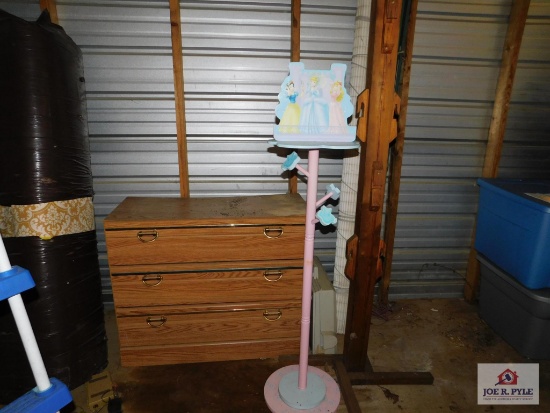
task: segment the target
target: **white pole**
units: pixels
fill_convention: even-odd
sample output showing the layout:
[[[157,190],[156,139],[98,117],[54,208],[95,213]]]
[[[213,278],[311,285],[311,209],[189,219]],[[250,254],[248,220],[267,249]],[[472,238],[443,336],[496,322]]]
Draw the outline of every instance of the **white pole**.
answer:
[[[345,333],[345,327],[348,303],[349,281],[344,274],[344,270],[347,260],[345,254],[347,240],[354,234],[359,166],[359,156],[350,156],[344,158],[339,206],[334,275],[334,280],[333,284],[336,292],[336,309],[337,333],[341,334]],[[367,57],[369,39],[371,0],[358,0],[357,5],[356,22],[350,82],[350,96],[355,107],[357,96],[366,88],[366,79]],[[351,124],[356,124],[355,116]]]
[[[47,374],[46,369],[33,332],[21,295],[18,294],[8,298],[8,301],[12,312],[20,335],[36,382],[38,391],[42,392],[51,387],[51,383]],[[0,237],[0,273],[8,271],[12,268],[1,236]]]
[[[9,298],[8,301],[12,312],[20,335],[36,382],[38,391],[42,392],[50,388],[51,384],[39,349],[21,296],[18,294]]]
[[[0,273],[3,273],[9,271],[12,267],[9,260],[8,256],[3,243],[2,237],[0,235]]]

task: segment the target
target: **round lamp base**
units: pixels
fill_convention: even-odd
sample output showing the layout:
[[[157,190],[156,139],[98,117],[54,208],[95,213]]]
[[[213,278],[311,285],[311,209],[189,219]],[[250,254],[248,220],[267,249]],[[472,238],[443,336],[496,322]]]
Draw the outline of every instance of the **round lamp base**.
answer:
[[[300,412],[325,413],[335,412],[338,407],[340,400],[340,392],[337,384],[332,377],[325,372],[312,366],[308,366],[306,389],[302,390],[298,389],[298,381],[299,365],[292,365],[280,369],[273,373],[268,379],[264,387],[264,396],[269,409],[274,413],[296,413]]]

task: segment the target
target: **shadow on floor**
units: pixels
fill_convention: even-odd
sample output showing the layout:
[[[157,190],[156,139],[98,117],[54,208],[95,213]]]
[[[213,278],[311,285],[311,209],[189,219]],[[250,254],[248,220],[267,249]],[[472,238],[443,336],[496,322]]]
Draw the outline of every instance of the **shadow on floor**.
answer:
[[[381,385],[354,386],[354,393],[363,412],[398,412],[415,413],[448,412],[459,413],[476,412],[513,413],[550,411],[550,361],[531,361],[524,358],[498,336],[479,318],[477,306],[466,303],[459,299],[433,299],[429,300],[405,300],[393,303],[392,310],[384,318],[373,317],[369,345],[369,357],[375,371],[430,371],[435,379],[433,385]],[[108,369],[118,392],[123,400],[123,413],[269,413],[263,397],[263,387],[270,374],[285,364],[277,359],[128,368],[120,366],[115,318],[112,310],[107,310],[106,317],[110,356]],[[521,363],[538,362],[540,371],[540,401],[538,406],[477,405],[477,363]],[[107,409],[96,412],[87,408],[85,385],[73,390],[74,406],[66,413],[107,413]],[[348,412],[343,400],[337,412]],[[324,369],[333,374],[329,365]]]

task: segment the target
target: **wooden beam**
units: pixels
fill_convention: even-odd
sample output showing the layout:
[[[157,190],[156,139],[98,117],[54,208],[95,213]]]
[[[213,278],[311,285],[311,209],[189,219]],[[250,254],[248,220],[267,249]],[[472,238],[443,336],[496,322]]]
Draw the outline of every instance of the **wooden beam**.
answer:
[[[382,307],[387,307],[389,303],[389,290],[391,275],[396,227],[401,174],[405,136],[406,121],[408,109],[409,90],[411,74],[413,48],[418,4],[418,0],[412,0],[410,5],[409,18],[407,29],[402,80],[398,92],[400,96],[399,108],[399,112],[397,124],[398,134],[390,152],[390,171],[388,191],[389,193],[386,207],[385,228],[384,238],[386,245],[382,280],[379,286],[378,294],[379,298],[379,305]]]
[[[509,17],[509,23],[504,45],[492,116],[482,174],[482,178],[493,178],[497,176],[502,149],[513,85],[524,30],[531,0],[513,0]],[[475,224],[470,249],[464,292],[465,300],[471,302],[476,298],[479,285],[480,270],[475,249]]]
[[[369,61],[366,86],[370,90],[368,110],[366,142],[361,142],[360,164],[355,234],[358,238],[355,271],[350,283],[345,337],[344,338],[344,362],[348,371],[364,371],[368,363],[367,353],[374,297],[374,287],[379,276],[382,215],[390,138],[394,118],[395,82],[398,42],[401,17],[402,0],[373,0],[371,14],[371,33],[369,41]]]
[[[352,383],[350,380],[344,365],[342,361],[338,358],[334,358],[333,364],[337,377],[340,390],[344,401],[346,406],[346,411],[349,413],[361,413],[362,411],[359,404],[354,392]]]
[[[290,62],[300,62],[300,37],[301,15],[301,0],[291,0],[291,45]],[[297,182],[297,170],[293,169],[292,171],[289,171],[288,192],[291,193],[298,193]]]
[[[523,34],[530,4],[530,0],[514,0],[512,4],[509,20],[509,24],[504,46],[494,105],[482,175],[484,177],[496,177],[500,160],[512,91]]]
[[[172,50],[175,98],[176,124],[178,155],[180,187],[180,196],[184,198],[189,198],[189,185],[188,162],[186,127],[184,89],[183,64],[181,29],[181,21],[179,0],[170,0],[170,14],[171,34]]]
[[[366,372],[356,372],[348,374],[348,380],[352,386],[367,385],[430,385],[434,383],[434,378],[432,374],[428,372]]]
[[[55,24],[59,24],[59,23],[56,4],[56,0],[40,0],[40,7],[42,11],[46,9],[47,9],[50,15],[50,18],[51,22]]]
[[[301,15],[301,0],[292,0],[291,5],[291,62],[300,62],[300,37]]]

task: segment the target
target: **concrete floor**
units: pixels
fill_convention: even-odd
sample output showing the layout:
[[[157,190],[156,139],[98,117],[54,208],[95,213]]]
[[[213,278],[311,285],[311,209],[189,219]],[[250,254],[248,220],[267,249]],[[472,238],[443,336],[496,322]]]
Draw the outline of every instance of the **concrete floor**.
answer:
[[[536,406],[477,405],[477,363],[517,363],[532,362],[524,358],[492,331],[478,316],[478,308],[459,299],[434,299],[430,300],[405,300],[393,303],[392,310],[385,319],[373,317],[369,347],[369,357],[375,372],[408,371],[429,371],[434,377],[434,385],[384,385],[354,386],[354,392],[363,412],[405,412],[409,413],[452,412],[550,412],[550,360],[539,361],[540,377],[540,404]],[[281,360],[270,359],[253,361],[193,364],[151,367],[125,368],[120,366],[115,318],[112,310],[106,310],[106,317],[109,346],[109,369],[114,384],[123,401],[123,413],[269,413],[263,398],[263,387],[269,375],[280,367]],[[86,406],[86,385],[73,390],[74,404],[62,413],[106,413],[108,408],[95,412]],[[348,412],[342,400],[337,412]],[[327,372],[335,376],[332,366],[325,365]]]

